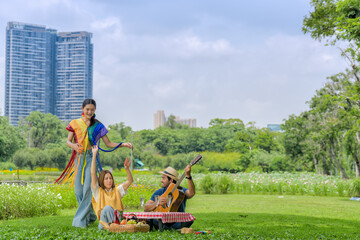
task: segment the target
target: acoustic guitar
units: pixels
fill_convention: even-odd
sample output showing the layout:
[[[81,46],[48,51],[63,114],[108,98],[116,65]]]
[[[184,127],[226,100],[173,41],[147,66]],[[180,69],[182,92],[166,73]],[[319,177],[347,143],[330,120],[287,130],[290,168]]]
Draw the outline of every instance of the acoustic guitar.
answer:
[[[181,182],[184,178],[185,178],[186,174],[185,171],[179,180],[176,184],[172,183],[170,183],[167,189],[160,197],[160,198],[164,197],[168,200],[168,195],[172,199],[170,205],[168,202],[165,206],[161,205],[157,206],[154,210],[154,212],[177,212],[182,202],[185,198],[185,193],[181,191],[178,189]],[[199,153],[195,158],[190,164],[190,166],[192,166],[196,164],[202,157]]]

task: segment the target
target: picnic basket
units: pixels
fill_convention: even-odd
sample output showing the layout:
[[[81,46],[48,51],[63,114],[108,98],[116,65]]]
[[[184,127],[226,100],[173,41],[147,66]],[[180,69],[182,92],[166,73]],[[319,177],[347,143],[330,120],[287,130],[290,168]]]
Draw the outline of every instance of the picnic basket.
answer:
[[[131,233],[140,232],[149,232],[150,228],[151,227],[147,224],[138,225],[136,224],[129,224],[121,225],[113,223],[109,225],[106,223],[102,221],[99,222],[104,226],[104,229],[109,231],[110,232],[118,233],[127,232]],[[137,218],[135,214],[129,214],[126,219],[127,221],[131,215],[136,221],[137,219]]]

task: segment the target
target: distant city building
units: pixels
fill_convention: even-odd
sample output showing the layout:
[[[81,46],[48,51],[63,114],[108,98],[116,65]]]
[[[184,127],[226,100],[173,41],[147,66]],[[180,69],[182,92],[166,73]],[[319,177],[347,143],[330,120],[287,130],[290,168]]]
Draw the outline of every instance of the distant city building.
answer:
[[[178,123],[185,125],[187,125],[192,128],[195,127],[196,127],[196,119],[190,118],[192,119],[180,119],[180,117],[178,116],[176,116],[175,121]]]
[[[267,127],[270,131],[283,131],[281,129],[281,125],[279,124],[268,124]]]
[[[155,129],[161,126],[164,126],[167,120],[167,119],[165,115],[163,110],[158,110],[157,113],[154,114],[154,129]],[[175,117],[175,122],[185,125],[187,125],[190,127],[196,127],[196,119],[182,119],[178,116]]]
[[[84,99],[92,97],[92,90],[93,82],[92,84],[93,60],[93,46],[91,42],[92,34],[87,32],[60,32],[56,42],[56,85],[55,89],[56,97],[56,115],[62,120],[66,121],[81,117],[81,107]]]
[[[154,129],[155,129],[161,126],[165,126],[164,125],[166,121],[166,118],[163,110],[158,110],[157,113],[154,114]]]
[[[93,47],[91,43],[91,33],[84,32],[64,33],[57,34],[57,30],[47,28],[41,25],[30,24],[14,22],[8,22],[6,30],[6,51],[5,84],[5,114],[12,125],[17,125],[18,121],[26,117],[33,111],[56,114],[61,119],[67,121],[80,116],[81,112],[81,103],[86,98],[92,97],[92,83]],[[78,105],[73,104],[76,100]],[[77,108],[77,111],[71,110]]]

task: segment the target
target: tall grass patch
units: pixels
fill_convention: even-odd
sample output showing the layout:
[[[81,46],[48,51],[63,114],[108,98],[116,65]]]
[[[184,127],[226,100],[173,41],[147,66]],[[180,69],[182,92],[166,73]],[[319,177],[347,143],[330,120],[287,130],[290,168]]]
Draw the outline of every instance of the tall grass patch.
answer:
[[[205,194],[209,194],[214,191],[214,181],[212,177],[210,177],[212,176],[208,174],[206,175],[202,178],[200,180],[200,184],[199,184],[201,189],[203,190]]]
[[[0,184],[0,219],[7,219],[23,217],[29,217],[47,215],[52,215],[56,214],[58,210],[61,205],[61,196],[59,193],[57,194],[52,191],[44,184],[30,184],[26,186],[13,185],[5,184]]]

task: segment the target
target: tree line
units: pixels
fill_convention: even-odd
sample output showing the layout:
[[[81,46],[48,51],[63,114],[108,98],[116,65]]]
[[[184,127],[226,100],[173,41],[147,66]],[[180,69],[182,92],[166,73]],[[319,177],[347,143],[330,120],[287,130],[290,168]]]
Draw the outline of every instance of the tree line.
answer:
[[[169,164],[179,169],[183,168],[199,153],[203,153],[207,160],[198,166],[199,170],[244,171],[249,168],[256,168],[261,165],[265,171],[274,170],[286,170],[285,165],[280,167],[278,162],[273,164],[269,159],[266,164],[253,158],[255,156],[262,157],[276,153],[284,158],[284,149],[281,142],[280,133],[271,132],[266,128],[257,128],[251,123],[246,125],[239,119],[214,119],[210,121],[208,128],[192,128],[174,122],[173,118],[169,118],[165,125],[154,130],[133,131],[131,127],[121,123],[108,126],[108,137],[115,142],[133,142],[134,147],[133,157],[140,160],[151,169],[163,168]],[[65,128],[66,124],[62,122],[54,115],[37,112],[32,112],[29,116],[22,120],[17,127],[11,126],[6,117],[0,117],[0,133],[0,149],[2,166],[14,166],[22,168],[49,167],[64,168],[70,157],[71,151],[66,145],[67,132]],[[130,149],[123,149],[108,153],[101,153],[102,164],[113,168],[121,168],[125,158],[130,156]]]

